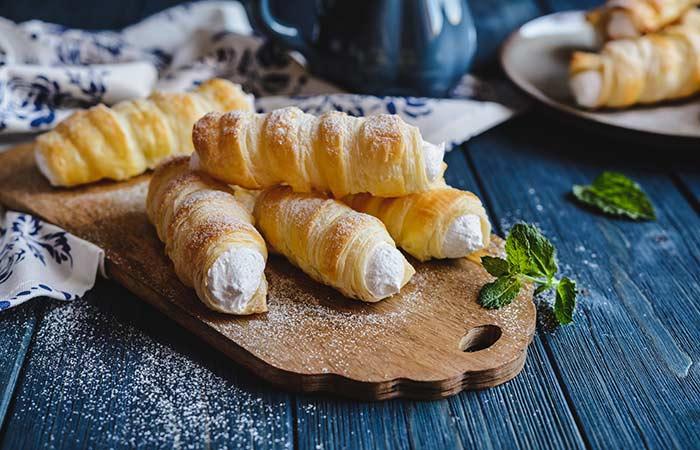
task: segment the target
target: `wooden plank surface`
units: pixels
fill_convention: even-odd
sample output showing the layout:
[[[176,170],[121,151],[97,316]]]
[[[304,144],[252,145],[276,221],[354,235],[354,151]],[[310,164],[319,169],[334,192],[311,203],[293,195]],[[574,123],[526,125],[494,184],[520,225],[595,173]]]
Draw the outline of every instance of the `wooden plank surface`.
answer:
[[[529,358],[519,380],[494,389],[480,392],[465,393],[449,400],[451,414],[456,424],[460,439],[465,448],[520,448],[543,447],[578,448],[583,447],[583,441],[550,362],[543,348],[540,334],[536,334],[529,348]],[[446,175],[447,182],[456,187],[474,192],[482,199],[486,198],[483,189],[484,185],[479,183],[462,150],[457,149],[447,154],[445,159],[450,168]],[[504,236],[494,209],[486,202],[487,210],[498,234]],[[488,433],[477,431],[485,429],[492,431]]]
[[[293,448],[293,427],[290,396],[269,387],[196,338],[113,282],[102,280],[86,298],[69,304],[51,302],[38,329],[33,347],[25,365],[13,406],[3,431],[1,447],[10,449],[51,447],[61,449],[96,448],[237,448],[282,449]]]
[[[0,312],[0,429],[1,429],[12,400],[13,394],[27,353],[29,349],[42,305],[38,303],[41,299],[35,302],[22,305],[11,310]]]
[[[685,194],[689,201],[700,214],[700,167],[696,167],[695,170],[689,170],[686,165],[684,168],[676,170],[676,176],[681,186],[680,187]]]
[[[571,181],[588,181],[599,169],[612,167],[620,142],[593,136],[578,142],[583,133],[534,112],[538,116],[503,127],[475,140],[469,147],[496,221],[506,227],[518,219],[538,221],[560,248],[560,259],[577,275],[587,291],[575,326],[534,339],[522,377],[495,389],[462,395],[418,410],[413,402],[364,403],[300,396],[296,402],[284,400],[296,418],[295,433],[286,433],[286,445],[302,448],[340,448],[352,443],[363,448],[410,448],[422,443],[434,449],[441,442],[457,443],[463,447],[506,448],[538,446],[568,448],[585,445],[593,447],[695,446],[686,440],[690,426],[697,423],[697,390],[698,384],[697,345],[688,350],[690,339],[698,336],[687,328],[696,321],[698,283],[687,273],[698,266],[697,245],[684,243],[692,220],[674,184],[662,173],[642,170],[640,180],[664,206],[664,218],[660,226],[607,219],[574,207],[564,193]],[[534,2],[475,0],[470,3],[479,30],[480,60],[491,60],[501,37],[539,11]],[[61,441],[56,430],[76,436],[69,428],[81,422],[96,424],[96,418],[66,421],[63,428],[40,429],[53,426],[30,412],[20,417],[34,422],[30,429],[41,431],[35,444]],[[179,327],[149,326],[163,318],[153,312],[144,316],[140,333],[169,344],[184,338]],[[47,401],[32,390],[35,378],[26,379],[10,413],[20,414],[14,406]],[[112,428],[122,427],[116,443],[146,428],[136,426],[136,418],[131,416]],[[599,2],[553,0],[541,3],[559,10],[587,7]],[[213,419],[231,434],[251,432],[230,419]],[[178,355],[193,358],[200,352],[195,340],[188,348],[168,344]],[[692,176],[681,174],[682,183],[699,199],[700,185]],[[122,370],[128,360],[127,344],[122,343],[113,370]],[[97,426],[83,429],[82,443],[99,442]],[[66,407],[53,399],[47,406],[47,416],[56,417]],[[99,291],[90,301],[96,305],[113,301],[109,292]],[[437,439],[410,439],[417,432],[444,433],[447,437]],[[519,156],[494,167],[484,162],[500,155]],[[611,153],[607,160],[590,162],[588,154],[595,151]],[[7,423],[0,435],[4,447],[13,444]],[[634,148],[616,158],[623,164],[636,158]],[[122,325],[137,321],[142,313],[120,316]],[[201,355],[205,367],[215,366],[217,355]],[[227,391],[222,395],[234,410],[241,404]],[[229,447],[247,447],[250,442],[236,436]],[[693,362],[685,377],[677,377],[687,365],[686,354]],[[181,439],[184,448],[207,444]],[[169,441],[149,437],[149,442],[165,447]],[[110,389],[110,383],[94,389],[94,396]],[[117,301],[139,302],[126,293]],[[75,408],[74,416],[96,410]],[[656,263],[663,269],[661,274],[649,272]],[[70,372],[54,369],[55,379]],[[674,272],[684,266],[684,274],[676,280]],[[610,251],[611,264],[599,262]],[[575,423],[581,423],[584,437],[579,436]],[[566,400],[575,407],[573,414],[567,410]],[[228,379],[235,387],[240,382],[232,376]],[[7,332],[10,328],[1,327],[3,341]],[[603,364],[595,358],[609,356]],[[628,264],[631,257],[640,258],[633,264]],[[262,393],[275,393],[263,386]],[[457,176],[470,181],[469,174]],[[559,135],[550,139],[540,134]],[[575,147],[574,157],[566,156]]]
[[[692,447],[696,442],[697,410],[700,394],[697,366],[700,350],[695,343],[700,339],[700,305],[697,301],[700,275],[697,269],[700,259],[700,218],[676,188],[665,167],[659,167],[655,152],[639,152],[639,146],[621,142],[607,142],[608,150],[594,151],[601,146],[600,137],[575,134],[576,130],[561,124],[552,124],[557,133],[545,133],[537,116],[529,116],[516,120],[471,142],[468,147],[480,180],[486,188],[486,202],[492,206],[503,229],[520,220],[539,224],[557,246],[564,273],[576,277],[583,292],[575,325],[543,336],[546,349],[588,444],[594,447]],[[579,207],[570,200],[571,184],[588,182],[604,169],[619,169],[638,180],[649,193],[658,210],[658,221],[641,223],[612,219]]]
[[[424,403],[393,401],[379,404],[336,400],[315,397],[301,396],[297,399],[296,410],[299,448],[343,449],[352,444],[358,448],[368,449],[381,448],[399,449],[416,448],[495,448],[527,449],[533,446],[559,448],[583,448],[583,442],[542,344],[540,337],[536,335],[529,349],[529,357],[520,376],[508,383],[492,389],[475,392],[464,392],[444,401]],[[461,151],[456,150],[445,155],[448,166],[446,177],[448,184],[483,195]]]

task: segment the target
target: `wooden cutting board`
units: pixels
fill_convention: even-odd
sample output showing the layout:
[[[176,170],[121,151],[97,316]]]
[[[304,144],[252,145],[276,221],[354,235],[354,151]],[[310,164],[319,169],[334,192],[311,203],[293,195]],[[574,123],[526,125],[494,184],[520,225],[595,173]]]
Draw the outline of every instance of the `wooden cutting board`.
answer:
[[[269,382],[294,391],[327,392],[362,399],[387,399],[397,397],[429,399],[446,397],[467,389],[478,389],[498,385],[515,377],[522,369],[534,331],[536,314],[530,291],[522,293],[510,306],[497,311],[482,309],[476,302],[478,291],[490,278],[480,265],[467,259],[424,263],[410,260],[418,272],[400,294],[379,303],[367,304],[347,299],[332,289],[316,283],[281,257],[271,255],[266,272],[269,283],[268,313],[249,317],[237,317],[213,312],[200,303],[194,292],[179,282],[145,213],[145,203],[149,174],[121,183],[103,182],[76,189],[53,189],[40,174],[34,164],[30,145],[24,145],[0,154],[0,202],[9,208],[32,213],[100,246],[106,252],[106,268],[109,276],[207,342]],[[490,253],[499,253],[504,241],[494,236]]]

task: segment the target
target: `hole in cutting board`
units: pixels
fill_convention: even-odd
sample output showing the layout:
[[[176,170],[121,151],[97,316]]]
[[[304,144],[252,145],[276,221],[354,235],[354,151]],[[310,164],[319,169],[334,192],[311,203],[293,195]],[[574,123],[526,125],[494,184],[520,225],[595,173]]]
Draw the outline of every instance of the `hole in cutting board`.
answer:
[[[483,325],[472,328],[463,336],[459,343],[460,350],[467,352],[475,352],[489,348],[498,341],[502,334],[501,328],[495,325],[489,325]]]

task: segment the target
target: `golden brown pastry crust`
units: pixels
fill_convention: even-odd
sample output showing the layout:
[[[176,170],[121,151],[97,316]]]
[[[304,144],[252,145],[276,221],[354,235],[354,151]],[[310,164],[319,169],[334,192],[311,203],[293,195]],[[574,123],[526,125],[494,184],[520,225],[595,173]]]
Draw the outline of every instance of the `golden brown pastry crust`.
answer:
[[[423,261],[433,258],[446,258],[443,245],[448,228],[457,217],[468,214],[474,214],[480,218],[482,235],[484,239],[483,247],[487,246],[490,240],[491,226],[485,211],[478,197],[472,193],[448,187],[444,187],[425,192],[394,198],[386,198],[374,197],[368,194],[360,194],[346,197],[342,200],[355,210],[369,214],[380,219],[397,245],[416,258]]]
[[[647,104],[686,97],[700,91],[700,28],[697,21],[689,19],[688,23],[670,27],[658,33],[653,33],[634,39],[627,39],[607,42],[599,53],[575,52],[572,57],[570,65],[570,78],[589,70],[599,73],[602,81],[599,95],[593,107],[625,107],[637,104]]]
[[[357,212],[340,202],[316,193],[295,193],[288,187],[274,187],[260,193],[255,206],[254,214],[257,226],[271,248],[287,257],[290,261],[314,279],[337,289],[347,296],[370,302],[381,300],[371,293],[365,284],[364,272],[370,252],[383,242],[393,246],[393,241],[380,221],[372,216]],[[415,271],[404,258],[404,279],[401,286],[407,283]]]
[[[601,31],[606,39],[630,38],[662,30],[664,27],[680,20],[683,15],[690,9],[700,4],[700,0],[608,0],[604,5],[591,11],[587,15],[588,21]],[[622,36],[609,33],[609,23],[616,13],[625,15],[636,31],[636,36]]]
[[[38,166],[54,186],[73,186],[93,182],[104,178],[122,180],[142,173],[148,169],[153,168],[167,157],[192,154],[191,129],[195,121],[207,112],[214,110],[220,111],[236,109],[252,110],[249,98],[239,86],[222,79],[212,79],[199,86],[195,91],[188,93],[153,93],[149,98],[121,102],[110,108],[100,104],[87,110],[78,111],[57,125],[55,129],[37,137],[35,150]]]
[[[254,249],[267,258],[266,242],[254,227],[252,215],[236,200],[230,188],[202,174],[190,171],[188,157],[177,157],[161,165],[154,173],[150,183],[146,206],[149,219],[155,226],[158,236],[165,244],[165,251],[172,261],[178,278],[187,286],[194,287],[199,298],[210,308],[225,312],[211,295],[207,285],[207,273],[218,257],[234,246],[244,246]],[[267,283],[264,277],[253,298],[239,314],[249,314],[267,311],[266,301]]]
[[[434,182],[428,179],[423,158],[422,140],[418,129],[407,124],[396,115],[378,115],[359,119],[336,111],[317,117],[304,113],[297,108],[290,107],[263,114],[255,114],[247,112],[211,113],[196,122],[193,131],[193,140],[200,169],[220,180],[250,189],[260,189],[286,183],[298,192],[318,191],[331,193],[337,198],[353,193],[366,192],[381,196],[396,196],[428,190],[441,182],[441,175]]]

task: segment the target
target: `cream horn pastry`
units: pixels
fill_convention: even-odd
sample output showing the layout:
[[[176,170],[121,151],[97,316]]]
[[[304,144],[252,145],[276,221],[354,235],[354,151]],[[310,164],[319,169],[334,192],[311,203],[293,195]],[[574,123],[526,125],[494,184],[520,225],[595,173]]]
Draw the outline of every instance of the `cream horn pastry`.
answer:
[[[224,182],[250,189],[260,189],[282,184],[290,185],[295,192],[316,191],[330,193],[337,198],[350,194],[365,192],[380,196],[396,196],[428,190],[441,183],[445,165],[443,161],[444,146],[424,142],[417,128],[406,123],[399,116],[383,114],[366,117],[354,117],[338,112],[330,112],[317,117],[303,112],[294,106],[262,114],[239,111],[208,114],[196,123],[193,130],[193,140],[196,152],[192,159],[193,166]]]
[[[241,203],[237,201],[229,187],[213,180],[205,175],[190,171],[188,157],[179,157],[165,163],[156,169],[150,182],[146,205],[149,219],[154,224],[160,240],[164,242],[166,253],[172,261],[178,278],[187,286],[193,287],[202,302],[215,311],[240,315],[252,314],[266,311],[267,282],[264,273],[267,256],[266,244],[253,224],[253,217]]]
[[[690,20],[686,23],[670,27],[658,33],[649,34],[635,39],[626,39],[608,42],[599,53],[575,52],[572,57],[569,70],[570,74],[570,87],[577,103],[585,108],[599,108],[604,107],[617,108],[640,104],[648,104],[687,97],[700,91],[700,27],[696,26],[700,21]]]
[[[212,79],[202,84],[191,93],[164,93],[156,92],[146,99],[124,101],[110,107],[101,104],[86,110],[76,112],[57,125],[55,129],[40,136],[36,139],[35,156],[37,166],[53,186],[73,186],[92,182],[102,179],[124,180],[153,168],[166,159],[175,155],[188,155],[192,153],[191,130],[195,121],[209,111],[223,111],[239,109],[253,111],[252,98],[243,92],[239,85],[220,79]]]
[[[491,226],[485,211],[478,197],[472,193],[448,187],[394,198],[386,198],[374,197],[368,194],[359,194],[346,197],[342,200],[355,210],[375,216],[381,220],[398,246],[417,259],[423,261],[434,258],[460,258],[485,248],[490,240]]]
[[[608,0],[604,5],[589,12],[586,17],[588,21],[598,29],[606,40],[634,38],[650,33],[656,32],[673,23],[679,21],[686,12],[700,4],[700,0]]]
[[[335,288],[346,296],[368,302],[375,302],[395,294],[409,281],[415,271],[395,245],[383,224],[376,218],[353,210],[341,202],[316,193],[295,193],[288,187],[274,187],[261,192],[256,201],[254,213],[257,225],[271,249],[281,254],[315,280]]]

